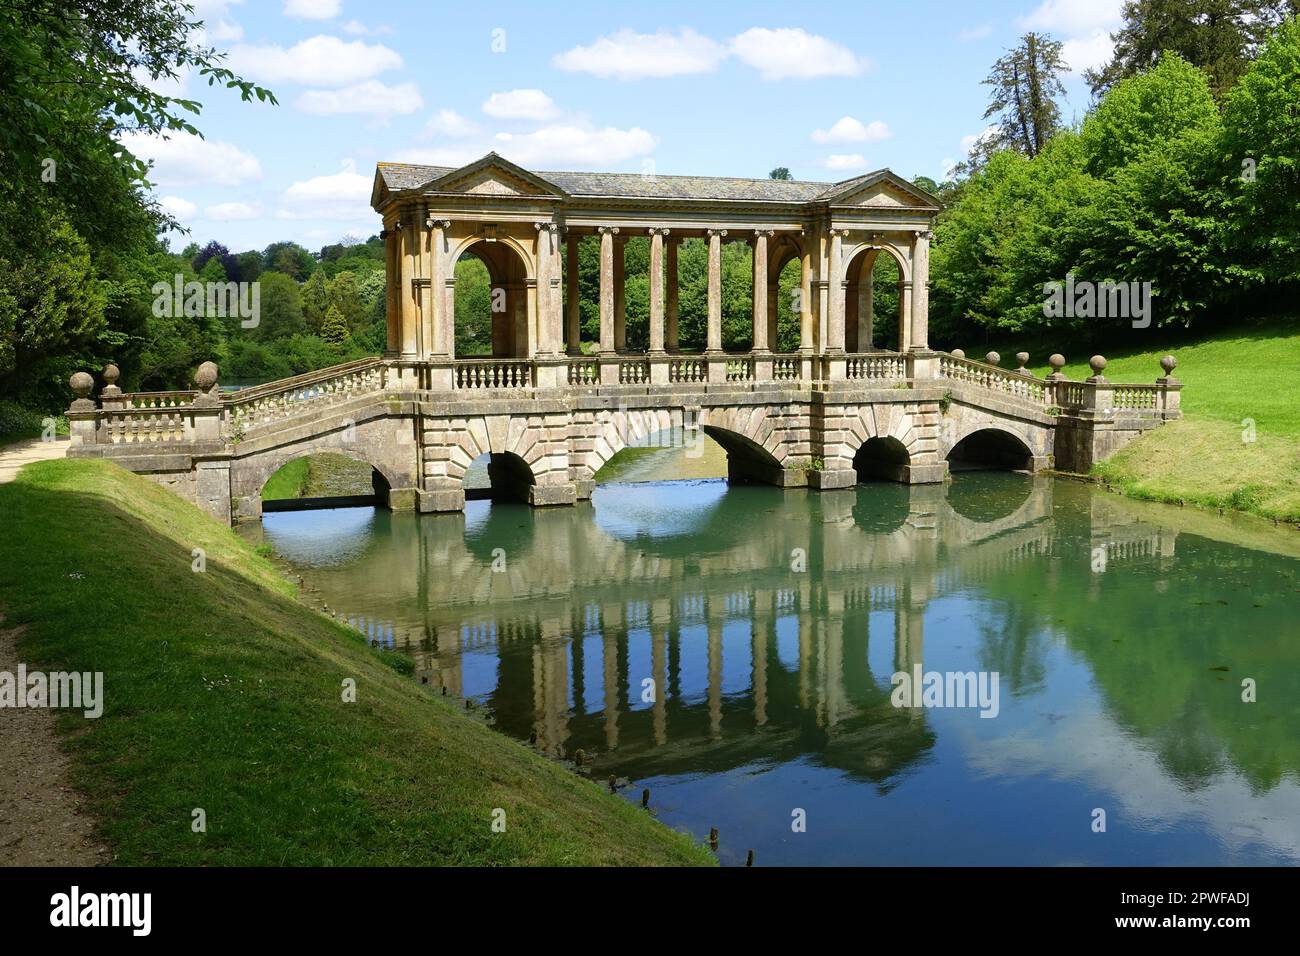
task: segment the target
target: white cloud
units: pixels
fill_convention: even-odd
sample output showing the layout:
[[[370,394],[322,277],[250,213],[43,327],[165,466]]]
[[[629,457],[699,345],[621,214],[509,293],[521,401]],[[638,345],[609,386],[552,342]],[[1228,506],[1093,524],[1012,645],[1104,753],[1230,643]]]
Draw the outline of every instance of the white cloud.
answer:
[[[854,117],[844,116],[828,130],[815,130],[811,136],[813,141],[822,144],[856,142],[873,142],[888,139],[893,133],[884,121],[873,121],[869,124],[865,125]]]
[[[369,35],[377,35],[388,34],[392,32],[391,28],[385,25],[382,25],[371,28],[366,27],[363,23],[353,18],[342,25],[343,31],[349,34],[358,36]]]
[[[227,202],[207,206],[204,211],[205,218],[216,221],[228,221],[247,220],[257,218],[260,214],[260,209],[257,205],[241,202]]]
[[[497,119],[545,121],[558,115],[558,110],[549,96],[539,89],[517,89],[506,92],[493,93],[482,105],[483,112]]]
[[[287,49],[277,45],[237,45],[230,50],[229,67],[237,72],[266,83],[288,82],[314,86],[333,87],[347,86],[372,77],[387,70],[400,68],[403,63],[402,57],[395,51],[381,44],[368,44],[362,41],[344,41],[334,36],[318,35],[302,41]]]
[[[822,164],[827,168],[833,170],[848,170],[864,168],[867,164],[865,157],[860,154],[833,154],[826,157]]]
[[[408,82],[389,86],[377,80],[369,80],[356,85],[336,90],[306,90],[295,100],[295,106],[304,112],[316,115],[334,115],[356,113],[382,118],[400,114],[410,114],[422,108],[423,102],[416,83]]]
[[[353,159],[344,159],[340,173],[324,175],[293,183],[283,194],[281,208],[277,210],[276,218],[293,219],[330,219],[363,220],[370,214],[369,201],[372,185],[372,178],[357,173]]]
[[[193,218],[197,210],[196,204],[177,196],[164,196],[159,199],[159,205],[163,211],[178,220],[184,221]]]
[[[1104,65],[1112,57],[1113,45],[1109,35],[1120,27],[1123,21],[1123,0],[1045,0],[1028,15],[1017,19],[1017,26],[1023,30],[1037,30],[1050,33],[1063,41],[1062,58],[1074,73]]]
[[[1088,69],[1096,69],[1109,62],[1113,54],[1114,44],[1107,30],[1098,30],[1088,36],[1070,39],[1063,42],[1061,54],[1062,58],[1072,73],[1080,73]]]
[[[433,136],[438,135],[459,138],[475,135],[479,133],[478,125],[450,109],[441,109],[427,122],[425,130],[427,135]]]
[[[1123,0],[1045,0],[1029,14],[1016,20],[1018,27],[1025,30],[1039,30],[1069,36],[1088,34],[1099,28],[1113,29],[1122,22]]]
[[[725,46],[688,28],[684,28],[676,33],[664,30],[651,34],[637,33],[631,29],[624,29],[598,39],[589,45],[575,47],[553,57],[552,64],[561,71],[588,73],[599,77],[626,80],[649,77],[657,78],[713,72],[729,53]]]
[[[201,31],[200,42],[227,42],[240,39],[244,35],[242,26],[229,18],[230,6],[239,4],[243,0],[190,0],[194,8],[195,19],[202,21],[204,25]]]
[[[286,16],[300,19],[325,20],[335,18],[341,11],[341,0],[285,0],[283,10]]]
[[[977,26],[960,30],[958,34],[958,38],[960,42],[968,42],[989,37],[992,33],[992,25],[988,23],[984,23]]]
[[[807,78],[831,76],[858,76],[871,65],[867,59],[859,57],[843,46],[824,37],[808,33],[798,28],[769,29],[765,28],[752,28],[730,40],[730,50],[738,59],[759,71],[764,79]]]
[[[971,149],[978,143],[988,141],[997,135],[998,131],[998,126],[991,125],[986,127],[977,134],[970,134],[962,137],[960,143],[963,154],[968,154]]]
[[[122,144],[139,158],[153,161],[150,180],[160,185],[215,185],[234,186],[260,179],[262,175],[260,164],[256,157],[227,142],[207,140],[189,134],[176,134],[167,139],[132,130],[120,136]]]
[[[497,133],[493,148],[513,162],[528,168],[566,168],[609,169],[630,159],[647,155],[655,148],[659,140],[646,130],[636,127],[624,130],[613,127],[598,129],[577,124],[547,126],[525,134]]]

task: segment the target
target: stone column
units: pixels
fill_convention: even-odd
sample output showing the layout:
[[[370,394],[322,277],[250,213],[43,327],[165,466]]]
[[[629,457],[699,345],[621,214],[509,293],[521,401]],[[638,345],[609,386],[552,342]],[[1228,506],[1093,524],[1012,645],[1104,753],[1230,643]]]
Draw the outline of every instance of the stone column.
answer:
[[[899,307],[900,351],[908,351],[911,347],[912,342],[911,335],[911,323],[905,319],[913,314],[913,283],[909,280],[899,280]]]
[[[432,356],[435,330],[433,271],[433,239],[431,225],[427,207],[422,207],[417,220],[417,264],[416,274],[422,280],[418,290],[419,319],[419,333],[417,339],[417,354],[423,360],[428,360]]]
[[[649,351],[653,353],[664,353],[663,264],[663,252],[664,238],[670,230],[662,228],[651,228],[650,232],[649,295]]]
[[[445,280],[447,269],[445,261],[445,232],[451,225],[449,220],[430,218],[427,223],[430,229],[430,256],[429,275],[432,309],[430,351],[433,357],[440,360],[449,357],[453,350],[454,316],[448,314],[447,298],[445,294]]]
[[[726,234],[726,230],[710,229],[708,233],[707,337],[706,351],[719,354],[722,350],[721,323],[721,240]]]
[[[418,248],[417,241],[417,226],[413,215],[407,213],[402,217],[399,230],[401,240],[400,257],[401,269],[400,302],[401,327],[400,342],[402,358],[416,358],[418,354],[419,318],[415,290]]]
[[[454,360],[456,351],[455,346],[455,273],[453,264],[447,271],[445,279],[445,287],[442,299],[442,303],[445,309],[447,334],[446,343],[446,357]]]
[[[929,231],[916,234],[912,250],[912,289],[910,350],[928,351],[928,292],[929,246],[932,235]]]
[[[858,352],[867,351],[872,347],[874,316],[874,271],[875,257],[873,256],[865,270],[865,276],[861,277],[858,284],[857,320]]]
[[[767,252],[768,238],[774,234],[772,230],[755,230],[753,247],[752,324],[753,351],[764,352],[769,350],[768,330],[767,273],[768,259]]]
[[[548,355],[553,351],[551,341],[551,270],[554,262],[552,244],[554,233],[554,222],[538,222],[534,224],[537,233],[536,250],[537,275],[535,293],[529,297],[529,345],[527,356]]]
[[[386,323],[387,329],[386,354],[395,356],[400,350],[400,265],[397,254],[398,240],[396,224],[390,224],[380,233],[385,242],[386,297]]]
[[[626,350],[626,310],[625,287],[625,251],[626,237],[615,237],[614,244],[613,275],[614,303],[614,349],[620,352]]]
[[[599,351],[603,353],[613,352],[615,347],[614,330],[614,283],[613,274],[614,252],[614,239],[619,227],[602,226],[598,229],[600,236],[600,332]]]
[[[579,283],[579,237],[571,231],[566,236],[566,255],[567,311],[568,341],[567,350],[570,355],[580,355],[580,306]]]
[[[844,352],[845,326],[845,315],[843,280],[842,241],[847,231],[840,229],[832,229],[830,235],[829,288],[829,302],[826,352]]]
[[[800,351],[810,355],[815,349],[812,300],[812,260],[811,251],[805,246],[800,257]]]
[[[678,258],[679,239],[669,237],[666,244],[666,347],[669,352],[676,352],[679,348],[678,322],[679,316]]]

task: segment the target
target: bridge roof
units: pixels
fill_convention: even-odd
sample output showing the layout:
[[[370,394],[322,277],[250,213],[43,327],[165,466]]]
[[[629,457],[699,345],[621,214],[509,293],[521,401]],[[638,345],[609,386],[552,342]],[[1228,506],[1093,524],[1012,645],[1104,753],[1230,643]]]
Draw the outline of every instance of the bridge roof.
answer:
[[[463,167],[436,166],[380,162],[377,167],[376,200],[381,184],[389,193],[415,191],[439,191],[439,185],[449,184],[489,166],[501,167],[527,178],[535,185],[550,188],[554,195],[571,198],[774,202],[798,204],[829,202],[885,179],[916,197],[918,206],[939,209],[939,202],[922,189],[886,169],[836,182],[761,179],[729,177],[667,175],[635,173],[525,170],[493,152]]]

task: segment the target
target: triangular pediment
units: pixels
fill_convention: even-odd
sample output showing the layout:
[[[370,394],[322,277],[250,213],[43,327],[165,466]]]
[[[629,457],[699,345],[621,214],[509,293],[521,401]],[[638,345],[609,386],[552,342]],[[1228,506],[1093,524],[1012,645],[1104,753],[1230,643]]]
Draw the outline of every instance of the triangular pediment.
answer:
[[[866,208],[932,209],[937,211],[942,208],[939,202],[924,190],[886,169],[839,183],[824,195],[827,200],[836,206],[856,206]]]
[[[488,155],[466,166],[451,171],[425,184],[423,188],[425,192],[454,193],[469,195],[510,197],[515,196],[563,196],[563,191],[553,184],[494,153]]]

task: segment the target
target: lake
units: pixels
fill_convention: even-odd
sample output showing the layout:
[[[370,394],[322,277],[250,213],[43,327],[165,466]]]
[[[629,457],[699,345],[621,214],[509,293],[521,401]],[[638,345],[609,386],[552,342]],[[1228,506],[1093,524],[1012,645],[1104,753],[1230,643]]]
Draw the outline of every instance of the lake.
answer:
[[[409,654],[430,693],[472,697],[500,731],[571,762],[602,783],[613,775],[622,797],[640,804],[644,788],[659,819],[703,839],[717,827],[721,862],[736,866],[754,849],[756,865],[985,865],[1292,864],[1300,862],[1300,567],[1292,531],[1128,501],[1076,481],[1000,473],[966,473],[944,486],[873,484],[832,492],[732,486],[717,480],[602,485],[590,502],[555,510],[474,500],[462,514],[415,516],[363,508],[269,514],[245,532],[268,543],[306,581],[306,597],[352,620],[373,642]]]

